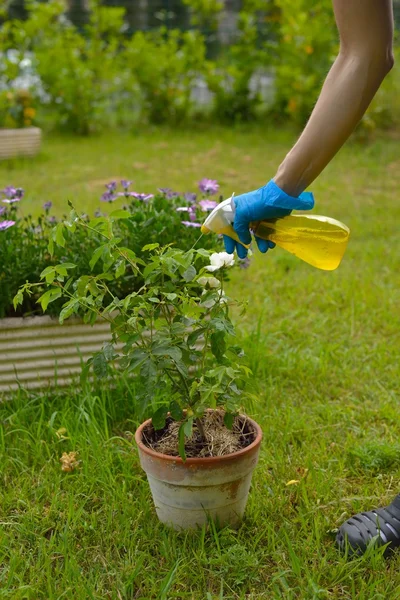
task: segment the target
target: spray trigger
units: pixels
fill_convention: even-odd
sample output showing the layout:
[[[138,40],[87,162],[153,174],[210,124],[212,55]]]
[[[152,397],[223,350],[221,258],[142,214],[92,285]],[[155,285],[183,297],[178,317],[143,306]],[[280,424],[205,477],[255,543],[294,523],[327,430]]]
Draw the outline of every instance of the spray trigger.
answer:
[[[218,234],[227,235],[248,249],[250,245],[246,245],[242,243],[233,227],[233,224],[235,216],[234,192],[231,197],[222,202],[209,214],[201,228],[201,233],[206,234],[212,232]]]

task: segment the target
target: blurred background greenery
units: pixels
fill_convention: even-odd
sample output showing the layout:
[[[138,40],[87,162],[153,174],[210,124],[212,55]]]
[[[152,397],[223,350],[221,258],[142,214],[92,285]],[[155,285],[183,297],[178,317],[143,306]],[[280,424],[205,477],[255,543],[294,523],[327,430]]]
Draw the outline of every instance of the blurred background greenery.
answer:
[[[300,128],[309,116],[324,78],[338,49],[338,38],[333,16],[331,0],[318,0],[310,7],[306,0],[103,0],[9,0],[0,11],[0,127],[18,127],[36,124],[46,129],[60,129],[84,135],[111,129],[134,129],[141,125],[166,123],[178,126],[206,121],[230,124],[258,120],[278,125],[289,122]],[[368,137],[375,129],[396,127],[399,117],[399,74],[397,65],[384,84],[357,131],[357,136]],[[400,26],[400,1],[394,3],[396,22],[396,55],[400,54],[397,39]]]

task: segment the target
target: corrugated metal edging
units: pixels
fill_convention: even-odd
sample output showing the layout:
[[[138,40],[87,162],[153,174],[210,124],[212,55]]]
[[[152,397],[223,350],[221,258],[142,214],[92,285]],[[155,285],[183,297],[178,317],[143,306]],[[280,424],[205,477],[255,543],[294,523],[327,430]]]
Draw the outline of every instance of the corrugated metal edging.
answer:
[[[41,143],[41,129],[34,127],[29,128],[13,129],[6,129],[0,130],[0,159],[7,159],[19,156],[33,156],[39,151]]]
[[[50,386],[66,386],[76,380],[81,371],[83,362],[102,347],[103,343],[111,340],[111,334],[109,324],[105,322],[99,322],[91,326],[74,319],[69,320],[63,325],[47,316],[27,318],[12,318],[0,320],[0,392],[6,392],[16,390],[21,386],[28,389],[38,389]]]

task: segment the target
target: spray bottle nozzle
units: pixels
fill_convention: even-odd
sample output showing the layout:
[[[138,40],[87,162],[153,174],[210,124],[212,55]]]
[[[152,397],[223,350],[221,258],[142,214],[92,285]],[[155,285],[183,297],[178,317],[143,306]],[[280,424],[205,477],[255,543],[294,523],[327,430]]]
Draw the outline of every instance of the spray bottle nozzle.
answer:
[[[232,196],[219,204],[209,215],[202,226],[201,231],[204,235],[211,232],[218,234],[227,235],[247,248],[251,247],[242,243],[233,227],[235,215],[234,193]]]

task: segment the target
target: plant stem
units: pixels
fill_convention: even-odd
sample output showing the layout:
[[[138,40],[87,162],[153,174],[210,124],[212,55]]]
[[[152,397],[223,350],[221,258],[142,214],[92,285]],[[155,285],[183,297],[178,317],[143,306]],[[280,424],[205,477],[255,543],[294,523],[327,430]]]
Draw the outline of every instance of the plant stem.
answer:
[[[195,422],[200,433],[200,435],[203,441],[206,441],[206,438],[204,428],[200,418],[196,418]]]

